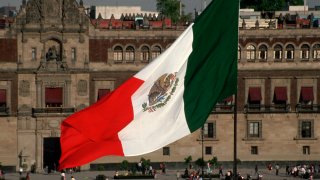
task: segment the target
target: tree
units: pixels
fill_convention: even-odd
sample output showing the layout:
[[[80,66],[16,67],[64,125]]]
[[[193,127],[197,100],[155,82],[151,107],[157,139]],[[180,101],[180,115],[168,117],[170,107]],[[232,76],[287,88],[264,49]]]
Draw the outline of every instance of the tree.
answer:
[[[175,23],[177,23],[180,18],[180,3],[182,3],[178,0],[157,0],[157,9],[160,14],[161,15],[171,18],[171,20]]]

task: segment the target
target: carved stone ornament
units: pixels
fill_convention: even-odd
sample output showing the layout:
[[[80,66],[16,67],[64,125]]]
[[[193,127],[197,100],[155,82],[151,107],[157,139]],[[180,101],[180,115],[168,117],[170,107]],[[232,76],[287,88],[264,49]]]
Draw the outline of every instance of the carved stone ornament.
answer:
[[[88,84],[86,80],[80,80],[77,85],[77,91],[79,96],[86,96],[88,92]]]
[[[30,82],[25,80],[21,80],[20,82],[19,91],[19,95],[23,97],[28,97],[30,94]]]

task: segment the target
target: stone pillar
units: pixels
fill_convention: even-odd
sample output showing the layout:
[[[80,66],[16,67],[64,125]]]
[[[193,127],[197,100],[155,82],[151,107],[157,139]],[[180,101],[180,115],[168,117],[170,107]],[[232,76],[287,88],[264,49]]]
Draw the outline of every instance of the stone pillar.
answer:
[[[64,107],[70,107],[71,89],[71,80],[66,80],[66,88],[64,94]]]
[[[42,93],[42,88],[43,82],[41,80],[37,80],[36,83],[36,107],[42,107],[42,96],[43,98]]]

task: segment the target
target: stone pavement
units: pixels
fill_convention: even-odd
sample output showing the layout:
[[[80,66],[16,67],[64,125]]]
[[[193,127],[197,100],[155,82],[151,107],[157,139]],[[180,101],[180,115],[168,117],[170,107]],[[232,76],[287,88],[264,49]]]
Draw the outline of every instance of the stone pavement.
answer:
[[[84,172],[79,172],[71,174],[66,174],[66,180],[70,180],[72,175],[73,176],[74,176],[76,180],[94,180],[95,178],[98,174],[102,174],[106,175],[109,179],[113,179],[114,173],[116,172],[112,171],[82,171]],[[284,170],[285,169],[280,169],[279,177],[275,175],[275,171],[268,172],[267,170],[262,170],[258,172],[263,175],[263,180],[298,180],[302,178],[296,178],[289,176],[285,175]],[[30,174],[30,179],[33,180],[60,180],[60,173],[42,174],[37,173],[39,174]],[[157,175],[157,179],[166,180],[173,180],[177,179],[176,174],[177,174],[177,170],[168,170],[166,174],[159,174]],[[5,175],[6,180],[19,180],[19,174],[17,173],[9,173]],[[248,169],[238,169],[238,171],[242,176],[246,177],[247,173],[252,175],[254,174],[254,170]],[[185,171],[179,169],[179,173],[181,174]],[[215,173],[219,172],[216,169],[214,173]],[[21,176],[25,177],[25,173]],[[182,180],[182,178],[178,178],[180,179]]]

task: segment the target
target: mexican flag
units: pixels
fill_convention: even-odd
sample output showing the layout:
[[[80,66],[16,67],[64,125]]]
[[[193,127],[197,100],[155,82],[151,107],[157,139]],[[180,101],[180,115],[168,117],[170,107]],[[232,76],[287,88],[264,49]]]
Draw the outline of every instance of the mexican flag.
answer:
[[[155,151],[190,134],[203,126],[216,103],[234,94],[237,89],[237,57],[239,0],[212,0],[211,4],[201,14],[194,23],[190,25],[168,49],[143,69],[120,86],[110,94],[89,107],[72,115],[61,123],[61,144],[62,154],[60,160],[60,169],[78,166],[88,163],[100,157],[109,155],[126,156],[137,156]]]

